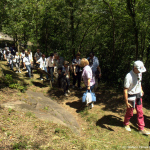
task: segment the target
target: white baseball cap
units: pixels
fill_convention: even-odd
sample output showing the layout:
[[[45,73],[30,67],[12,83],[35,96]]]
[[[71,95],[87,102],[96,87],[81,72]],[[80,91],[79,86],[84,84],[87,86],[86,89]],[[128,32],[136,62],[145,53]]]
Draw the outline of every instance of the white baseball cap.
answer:
[[[134,62],[134,67],[136,67],[140,73],[145,72],[146,72],[146,68],[144,66],[143,62],[139,60]]]

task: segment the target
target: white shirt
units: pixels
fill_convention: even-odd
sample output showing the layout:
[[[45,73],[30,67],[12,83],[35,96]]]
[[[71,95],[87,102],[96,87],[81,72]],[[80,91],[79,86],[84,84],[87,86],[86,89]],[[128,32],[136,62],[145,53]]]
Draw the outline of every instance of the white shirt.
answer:
[[[23,61],[25,64],[26,65],[30,65],[31,64],[30,61],[29,57],[25,57],[24,56]]]
[[[20,58],[18,54],[18,57],[16,54],[15,57],[14,61],[15,63],[19,63],[20,59],[19,61]]]
[[[33,61],[32,54],[32,52],[29,52],[31,53],[27,56],[29,56],[29,60],[32,61]]]
[[[124,82],[124,88],[127,88],[128,90],[128,94],[133,95],[134,94],[141,93],[141,85],[142,77],[142,73],[137,74],[136,75],[132,69],[126,76]],[[136,97],[129,97],[128,100],[132,100],[132,101],[136,99]]]
[[[53,66],[54,62],[54,57],[48,57],[46,61],[46,67],[54,67],[54,64]]]
[[[41,63],[40,64],[40,67],[43,71],[46,66],[46,58],[44,58],[44,61],[42,57],[41,57],[37,62]]]
[[[25,53],[21,53],[21,58],[24,58],[25,57]]]

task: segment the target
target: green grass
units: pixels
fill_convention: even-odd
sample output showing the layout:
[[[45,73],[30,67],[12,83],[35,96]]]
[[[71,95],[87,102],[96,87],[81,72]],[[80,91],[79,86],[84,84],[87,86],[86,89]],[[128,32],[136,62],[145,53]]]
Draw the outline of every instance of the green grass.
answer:
[[[117,122],[122,122],[124,113],[119,114],[115,112],[111,111],[111,109],[107,110],[108,109],[104,110],[101,108],[105,108],[106,103],[104,102],[99,103],[95,104],[95,107],[92,109],[85,108],[84,110],[76,114],[79,120],[79,125],[81,129],[81,135],[79,136],[75,134],[72,130],[67,127],[61,125],[55,124],[52,122],[38,120],[32,112],[27,112],[23,114],[10,108],[6,110],[0,109],[0,123],[1,121],[0,130],[0,146],[4,143],[3,148],[6,142],[10,146],[15,150],[29,149],[48,150],[53,150],[51,149],[60,150],[69,150],[73,149],[78,150],[110,150],[135,149],[140,149],[138,150],[144,149],[149,145],[150,137],[142,135],[138,133],[136,124],[130,123],[135,129],[132,128],[132,132],[128,132]],[[110,101],[109,94],[117,92],[110,87],[108,89],[105,85],[101,85],[101,91],[105,91],[105,95],[103,92],[101,96],[107,96]],[[33,79],[27,81],[31,87],[32,86],[32,90],[38,91],[40,89],[32,84]],[[24,96],[26,99],[26,94],[17,91],[15,96]],[[144,113],[149,117],[149,109],[144,108]],[[50,108],[46,105],[43,109],[47,112]],[[49,89],[46,87],[41,90],[47,89],[44,91],[46,94]],[[109,117],[104,120],[101,119],[111,115],[115,117]],[[1,95],[0,100],[2,100],[5,95]],[[54,86],[51,90],[58,90]],[[120,120],[114,120],[114,118],[120,118]],[[150,119],[148,117],[147,122],[150,123]],[[52,98],[53,100],[57,100],[57,98]],[[13,136],[13,140],[9,139]],[[117,98],[117,95],[114,101],[115,102]],[[99,101],[102,100],[98,97]],[[7,78],[11,78],[8,75]]]
[[[25,115],[26,116],[30,118],[30,117],[35,118],[35,114],[34,114],[31,112],[26,112]]]

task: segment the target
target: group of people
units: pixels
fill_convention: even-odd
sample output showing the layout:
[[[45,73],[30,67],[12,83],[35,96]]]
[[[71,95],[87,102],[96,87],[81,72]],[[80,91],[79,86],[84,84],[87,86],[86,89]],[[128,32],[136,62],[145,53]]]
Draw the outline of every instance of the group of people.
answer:
[[[32,53],[31,50],[26,51],[22,51],[20,54],[12,49],[13,50],[8,50],[6,47],[4,50],[0,50],[0,59],[3,60],[3,59],[8,61],[7,62],[12,70],[13,70],[13,65],[15,62],[16,68],[16,72],[21,72],[20,69],[20,65],[22,62],[23,69],[27,69],[29,77],[31,78],[32,74],[33,66],[35,60],[36,66],[36,67],[40,67],[44,71],[49,73],[51,77],[51,81],[54,82],[54,74],[56,74],[56,79],[57,77],[59,87],[63,88],[64,90],[64,96],[68,96],[70,84],[70,76],[72,72],[72,74],[73,79],[72,88],[75,88],[76,82],[78,81],[77,85],[80,90],[81,88],[81,80],[83,77],[83,81],[86,87],[86,91],[91,91],[96,87],[98,86],[99,80],[101,76],[101,69],[99,65],[99,61],[97,57],[95,56],[93,52],[90,53],[88,58],[83,58],[81,59],[79,51],[78,53],[77,53],[75,58],[73,59],[71,64],[62,57],[59,56],[58,53],[51,53],[49,57],[45,59],[45,55],[41,53],[39,49],[37,49],[37,51],[34,56],[34,60],[32,57]],[[144,129],[144,125],[145,127],[143,112],[142,97],[144,94],[141,83],[142,79],[142,73],[146,71],[146,69],[142,61],[135,61],[133,67],[133,68],[126,76],[124,82],[124,97],[127,108],[123,124],[124,124],[124,126],[127,131],[131,131],[131,129],[129,125],[129,121],[130,119],[133,115],[133,110],[136,109],[137,113],[137,120],[140,134],[150,135],[150,132]],[[43,74],[41,72],[40,76],[40,79],[43,80]],[[49,76],[46,76],[47,80],[49,80]],[[92,108],[93,107],[93,103],[91,103]]]
[[[25,51],[23,50],[20,54],[13,49],[11,50],[7,49],[9,48],[4,48],[4,50],[0,52],[2,60],[7,60],[8,65],[9,65],[11,70],[14,70],[14,64],[16,67],[16,73],[21,73],[20,67],[22,66],[22,68],[26,70],[30,79],[33,75],[33,69],[35,65],[38,69],[38,67],[46,72],[50,75],[52,83],[54,83],[54,74],[56,78],[57,78],[59,87],[64,89],[64,94],[66,97],[70,93],[69,89],[70,85],[70,75],[72,75],[73,79],[72,88],[75,88],[76,82],[77,82],[78,89],[81,89],[81,81],[82,77],[85,84],[87,88],[87,90],[93,90],[93,88],[98,86],[99,80],[100,76],[101,78],[101,70],[99,66],[99,61],[97,57],[96,56],[95,57],[93,52],[90,53],[88,58],[87,59],[85,58],[81,59],[81,56],[79,52],[78,52],[72,62],[70,63],[63,58],[63,57],[59,56],[57,52],[53,53],[52,52],[48,58],[46,58],[44,53],[43,55],[38,48],[37,50],[33,57],[32,53],[30,49]],[[40,79],[43,80],[43,73],[40,73]],[[50,80],[48,75],[47,74],[45,79]]]

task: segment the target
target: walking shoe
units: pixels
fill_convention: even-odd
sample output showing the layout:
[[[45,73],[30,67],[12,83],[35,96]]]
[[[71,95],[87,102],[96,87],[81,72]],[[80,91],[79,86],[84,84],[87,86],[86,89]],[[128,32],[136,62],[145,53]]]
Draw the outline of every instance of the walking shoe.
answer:
[[[28,72],[28,70],[25,71]]]
[[[92,102],[90,105],[90,109],[91,109],[95,106],[94,105]]]
[[[18,72],[21,73],[21,71]]]
[[[127,126],[124,126],[127,131],[131,131],[131,129],[129,125],[125,125]]]
[[[63,95],[68,96],[70,96],[66,93]]]
[[[70,90],[66,91],[69,93],[70,93]]]
[[[18,71],[15,72],[18,73]]]
[[[40,79],[43,80],[43,78]]]
[[[149,135],[150,133],[150,132],[145,129],[144,130],[140,130],[139,133],[145,135]]]

